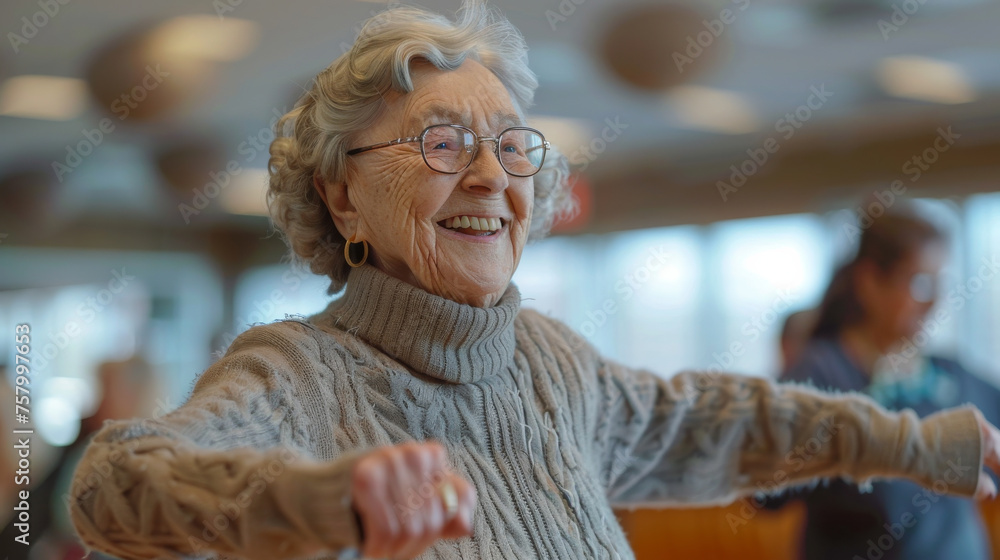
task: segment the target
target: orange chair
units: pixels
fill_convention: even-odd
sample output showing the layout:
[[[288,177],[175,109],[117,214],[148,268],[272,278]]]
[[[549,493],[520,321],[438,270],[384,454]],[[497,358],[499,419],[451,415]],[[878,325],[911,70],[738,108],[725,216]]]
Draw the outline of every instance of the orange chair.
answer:
[[[779,511],[761,510],[753,507],[752,501],[742,500],[728,506],[699,509],[641,509],[632,511],[620,510],[616,512],[638,560],[661,560],[671,558],[690,558],[756,560],[797,560],[800,538],[806,521],[805,506],[800,502],[792,501]],[[993,560],[1000,560],[1000,499],[981,503],[981,511],[993,545]]]
[[[799,502],[792,502],[777,512],[756,508],[750,499],[744,499],[728,506],[700,509],[647,509],[618,512],[618,516],[638,560],[659,560],[667,558],[694,558],[756,560],[795,560],[805,520],[805,506]]]

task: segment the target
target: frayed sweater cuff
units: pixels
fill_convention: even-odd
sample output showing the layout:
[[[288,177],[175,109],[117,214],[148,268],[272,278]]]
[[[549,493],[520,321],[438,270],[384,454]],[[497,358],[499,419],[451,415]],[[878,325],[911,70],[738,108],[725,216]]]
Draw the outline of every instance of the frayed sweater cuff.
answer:
[[[892,477],[906,477],[937,493],[970,497],[975,494],[983,459],[983,447],[978,419],[978,411],[973,405],[940,411],[921,419],[911,410],[872,416],[868,443],[873,461],[869,464],[875,469],[867,473],[875,478]]]
[[[939,412],[922,419],[921,426],[922,437],[927,444],[931,459],[929,472],[922,473],[926,478],[921,482],[933,490],[970,497],[975,494],[983,462],[983,444],[977,409],[970,404],[962,407]]]

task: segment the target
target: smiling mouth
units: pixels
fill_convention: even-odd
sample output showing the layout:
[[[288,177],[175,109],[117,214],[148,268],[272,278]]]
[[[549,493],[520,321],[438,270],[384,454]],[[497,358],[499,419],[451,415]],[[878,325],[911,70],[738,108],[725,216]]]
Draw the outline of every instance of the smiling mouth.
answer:
[[[437,222],[439,226],[467,235],[482,237],[495,235],[499,233],[507,223],[503,218],[495,217],[480,217],[464,215],[445,219]]]

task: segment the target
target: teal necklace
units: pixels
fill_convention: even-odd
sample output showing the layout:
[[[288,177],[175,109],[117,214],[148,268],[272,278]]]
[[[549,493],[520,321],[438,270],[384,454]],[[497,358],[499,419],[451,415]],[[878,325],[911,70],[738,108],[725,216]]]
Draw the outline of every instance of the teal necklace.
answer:
[[[930,403],[939,409],[957,405],[959,388],[949,376],[929,359],[921,358],[917,371],[904,375],[876,372],[868,389],[869,395],[884,406],[896,409],[911,408]]]

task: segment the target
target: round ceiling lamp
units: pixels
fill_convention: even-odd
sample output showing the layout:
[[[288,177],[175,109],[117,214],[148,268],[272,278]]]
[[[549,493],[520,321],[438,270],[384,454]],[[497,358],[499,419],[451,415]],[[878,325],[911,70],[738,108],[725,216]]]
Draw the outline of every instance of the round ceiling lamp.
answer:
[[[100,107],[115,118],[111,122],[136,122],[156,120],[173,115],[195,99],[202,96],[216,85],[214,66],[209,60],[164,47],[156,27],[129,33],[114,40],[98,51],[87,69],[86,76],[90,91]]]
[[[623,82],[641,90],[659,92],[689,81],[711,67],[729,50],[728,28],[739,16],[738,4],[714,14],[707,14],[690,6],[681,4],[638,6],[611,21],[600,41],[599,52],[606,67]]]

